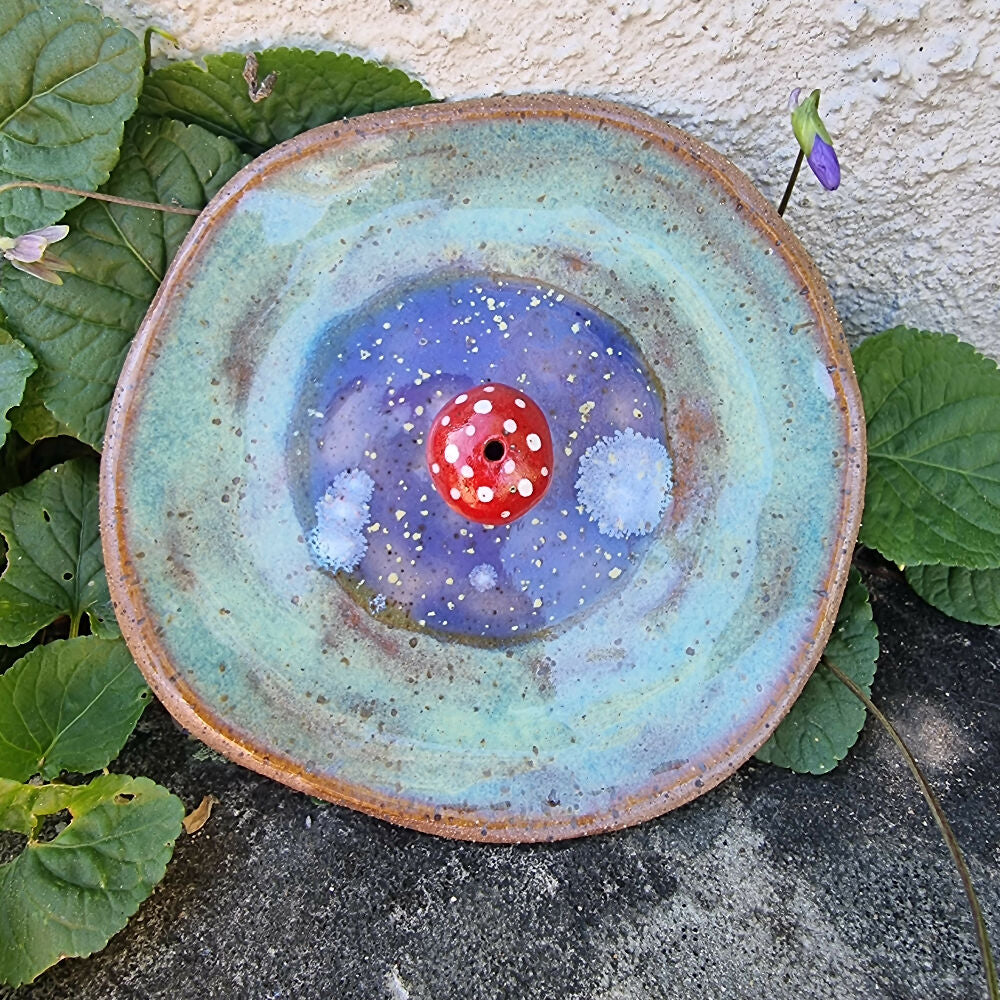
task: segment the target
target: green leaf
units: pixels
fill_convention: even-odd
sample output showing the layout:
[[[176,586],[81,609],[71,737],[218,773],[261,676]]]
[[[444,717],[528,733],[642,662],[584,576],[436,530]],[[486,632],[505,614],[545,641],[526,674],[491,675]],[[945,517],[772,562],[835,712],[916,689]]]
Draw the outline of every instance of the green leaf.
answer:
[[[143,48],[138,39],[89,5],[73,0],[5,0],[0,6],[0,173],[0,184],[28,179],[93,191],[106,180],[118,159],[123,124],[134,112],[143,79]],[[70,207],[80,202],[80,197],[28,189],[0,192],[0,216],[10,237],[56,222]]]
[[[35,833],[42,817],[61,811],[80,787],[67,785],[26,785],[0,777],[0,830],[10,831],[30,836]]]
[[[10,409],[21,402],[29,375],[37,368],[36,362],[27,349],[0,326],[0,446],[1,448],[11,427],[10,421],[6,418]]]
[[[20,404],[9,411],[8,417],[15,431],[28,443],[34,443],[42,439],[72,434],[65,425],[60,423],[45,406],[42,397],[42,388],[45,372],[36,372],[28,377]]]
[[[37,774],[46,779],[56,778],[63,770],[84,773],[99,770],[115,759],[135,726],[151,694],[123,641],[88,636],[52,642],[34,649],[0,677],[0,776],[21,782]]]
[[[963,621],[983,625],[1000,625],[1000,569],[970,570],[959,567],[935,566],[908,566],[905,571],[906,580],[922,599],[951,617]]]
[[[98,505],[98,461],[80,458],[48,470],[36,479],[0,497],[0,530],[8,546],[8,565],[0,581],[0,643],[13,646],[30,640],[39,629],[65,615],[77,625],[86,612],[96,633],[116,632],[104,618],[109,593],[104,571],[99,532]]]
[[[864,724],[866,712],[862,703],[826,668],[821,660],[788,714],[756,756],[761,760],[804,773],[822,774],[832,770],[854,744]],[[836,622],[824,654],[867,693],[871,690],[878,653],[877,628],[873,620],[868,594],[857,570],[852,568]]]
[[[18,272],[7,273],[0,297],[10,321],[40,364],[38,396],[48,412],[84,442],[100,447],[110,401],[127,349],[175,253],[193,221],[193,217],[91,201],[73,210],[66,218],[71,233],[59,245],[59,256],[75,266],[77,274],[65,276],[63,286],[50,285]],[[178,122],[135,119],[127,126],[120,162],[104,190],[122,197],[201,208],[247,160],[232,143]]]
[[[868,424],[868,481],[860,540],[897,564],[954,565],[980,569],[1000,567],[1000,375],[995,364],[952,336],[897,327],[863,342],[853,354]]]
[[[153,116],[164,116],[199,125],[234,142],[253,156],[303,131],[337,120],[373,112],[426,103],[433,99],[425,88],[402,72],[344,54],[280,48],[258,52],[258,78],[262,81],[272,72],[276,73],[272,94],[256,103],[250,100],[248,84],[243,77],[247,56],[234,53],[205,57],[205,69],[192,62],[174,63],[154,72],[147,78],[140,100],[140,112]]]
[[[28,982],[64,957],[87,956],[104,947],[113,934],[120,930],[162,878],[180,830],[184,810],[181,801],[149,779],[110,774],[97,777],[87,786],[43,786],[37,789],[0,780],[0,818],[21,819],[21,833],[28,819],[34,833],[43,817],[67,808],[72,818],[67,827],[48,842],[30,839],[23,853],[0,869],[0,981],[16,986]]]

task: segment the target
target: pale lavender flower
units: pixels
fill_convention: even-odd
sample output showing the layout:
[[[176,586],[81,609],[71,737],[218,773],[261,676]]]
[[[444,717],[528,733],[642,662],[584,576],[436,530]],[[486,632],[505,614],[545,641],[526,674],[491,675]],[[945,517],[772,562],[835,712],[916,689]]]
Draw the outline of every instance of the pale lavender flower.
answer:
[[[3,258],[19,270],[41,280],[61,286],[63,280],[57,272],[74,273],[74,267],[47,251],[50,245],[65,238],[70,230],[67,225],[52,225],[13,238],[0,236],[0,252]]]

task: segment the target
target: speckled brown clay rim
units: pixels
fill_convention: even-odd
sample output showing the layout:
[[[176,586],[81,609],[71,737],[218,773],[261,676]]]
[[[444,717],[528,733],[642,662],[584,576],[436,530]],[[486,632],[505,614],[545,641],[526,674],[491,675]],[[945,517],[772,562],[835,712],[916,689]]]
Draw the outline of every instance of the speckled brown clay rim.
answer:
[[[114,396],[106,435],[101,477],[101,532],[110,591],[124,636],[150,686],[179,723],[210,746],[243,765],[298,790],[410,828],[452,838],[502,843],[566,839],[630,826],[667,812],[709,790],[740,767],[766,740],[796,698],[818,660],[836,618],[860,524],[865,474],[865,426],[862,406],[848,348],[828,290],[802,245],[752,183],[727,159],[698,140],[643,113],[615,103],[556,95],[537,95],[444,103],[370,115],[315,129],[269,150],[228,183],[197,219],[170,268],[132,345]],[[263,740],[237,730],[202,704],[165,656],[143,602],[140,574],[129,554],[121,513],[128,508],[118,486],[117,468],[128,461],[131,397],[147,366],[166,299],[183,281],[206,231],[235,207],[241,195],[285,164],[316,151],[380,135],[442,125],[509,117],[606,122],[688,160],[746,208],[746,219],[775,247],[797,282],[802,284],[836,370],[831,373],[844,422],[847,454],[839,518],[839,544],[826,579],[826,599],[809,642],[788,666],[788,683],[774,694],[770,712],[707,761],[675,776],[670,784],[651,785],[606,813],[552,820],[482,815],[471,810],[439,809],[377,796],[367,789],[305,772],[293,759],[269,751]]]

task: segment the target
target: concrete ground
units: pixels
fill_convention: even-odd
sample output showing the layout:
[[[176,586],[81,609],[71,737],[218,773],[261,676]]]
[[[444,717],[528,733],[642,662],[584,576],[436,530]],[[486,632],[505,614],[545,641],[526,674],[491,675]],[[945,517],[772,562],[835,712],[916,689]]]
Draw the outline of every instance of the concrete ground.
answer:
[[[765,1000],[969,1000],[986,995],[966,902],[946,849],[909,773],[888,738],[870,721],[857,746],[837,772],[819,779],[751,762],[724,785],[678,811],[629,831],[550,846],[490,847],[452,842],[410,832],[305,797],[209,755],[157,707],[150,709],[114,770],[151,776],[182,796],[190,808],[209,792],[221,801],[202,832],[181,838],[163,884],[103,953],[86,960],[68,960],[19,991],[0,990],[1,1000],[168,998],[172,1000],[334,998],[338,1000],[636,1000],[640,998]],[[963,845],[987,918],[1000,943],[1000,794],[996,781],[1000,723],[1000,631],[953,623],[922,604],[887,566],[877,564],[867,574],[883,646],[874,697],[901,730],[931,779]]]

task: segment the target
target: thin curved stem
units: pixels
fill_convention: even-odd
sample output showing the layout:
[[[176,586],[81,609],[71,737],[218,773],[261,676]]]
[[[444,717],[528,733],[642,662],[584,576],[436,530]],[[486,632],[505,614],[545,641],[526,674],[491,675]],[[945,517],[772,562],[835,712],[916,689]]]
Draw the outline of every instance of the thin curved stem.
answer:
[[[799,147],[798,155],[783,196],[777,210],[780,217],[783,216],[795,185],[804,159],[804,151]]]
[[[0,193],[9,190],[21,188],[30,188],[68,194],[127,206],[175,214],[198,216],[201,211],[180,206],[148,202],[124,198],[102,193],[85,191],[64,186],[41,182],[23,181],[17,181],[0,185]]]
[[[147,26],[144,32],[143,39],[144,53],[143,74],[146,75],[150,74],[152,53],[151,50],[151,39],[155,29],[151,26]]]
[[[962,882],[972,914],[978,943],[982,958],[989,996],[990,1000],[1000,1000],[1000,988],[986,925],[963,853],[935,793],[922,772],[915,758],[895,728],[858,685],[824,655],[823,663],[865,706],[874,716],[890,736],[900,751],[915,779],[942,834]]]
[[[152,56],[151,45],[151,39],[154,34],[164,39],[172,44],[175,48],[179,47],[179,43],[176,37],[163,29],[155,26],[148,26],[145,30],[143,38],[144,52],[144,58],[143,71],[144,75],[149,75],[151,68],[151,60]]]

